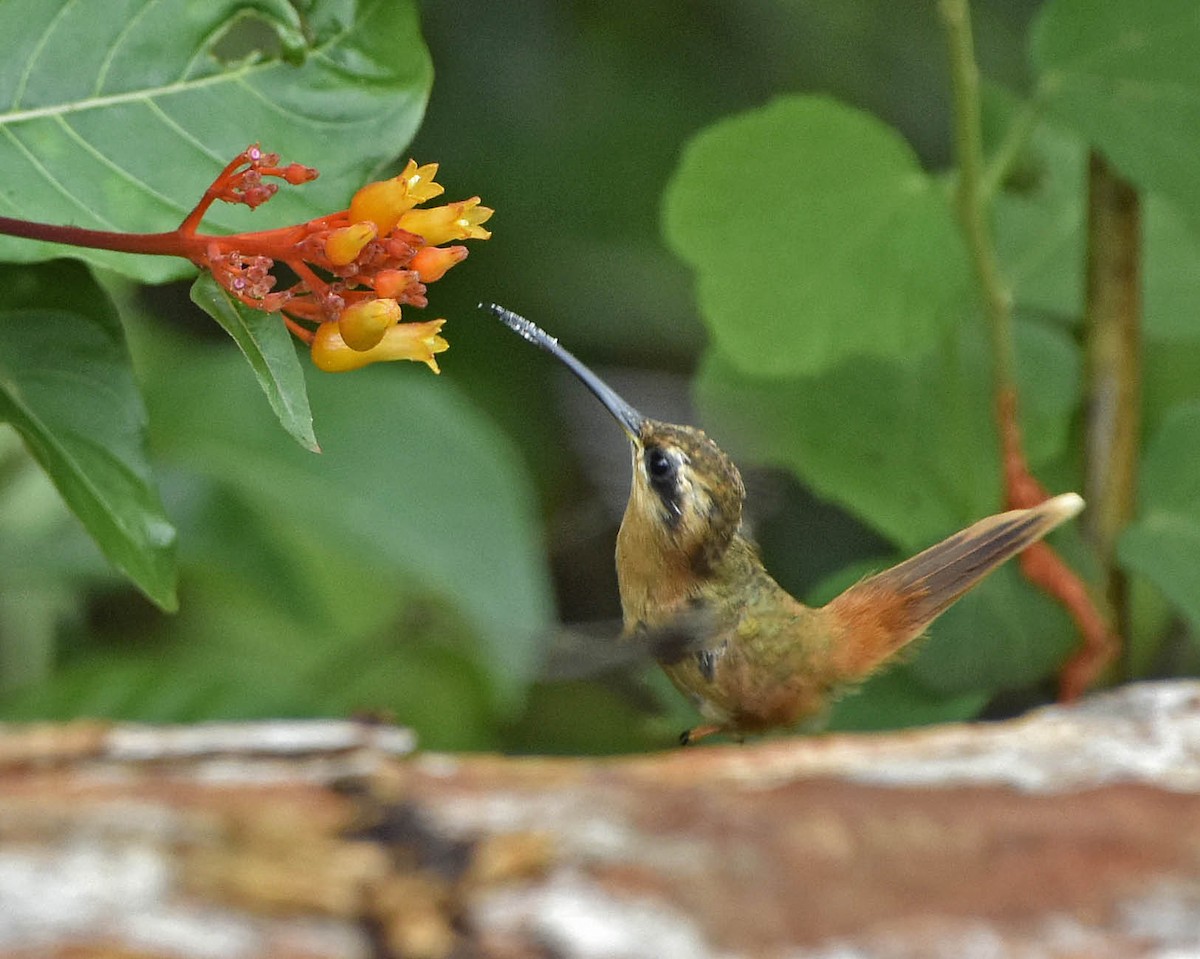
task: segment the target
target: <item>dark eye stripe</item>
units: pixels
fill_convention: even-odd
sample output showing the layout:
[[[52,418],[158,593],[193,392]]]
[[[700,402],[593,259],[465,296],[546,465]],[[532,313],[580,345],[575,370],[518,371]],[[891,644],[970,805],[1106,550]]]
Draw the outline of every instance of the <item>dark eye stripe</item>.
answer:
[[[679,483],[679,465],[676,456],[659,446],[653,445],[645,449],[643,458],[646,472],[650,485],[666,508],[668,525],[674,527],[682,517]]]

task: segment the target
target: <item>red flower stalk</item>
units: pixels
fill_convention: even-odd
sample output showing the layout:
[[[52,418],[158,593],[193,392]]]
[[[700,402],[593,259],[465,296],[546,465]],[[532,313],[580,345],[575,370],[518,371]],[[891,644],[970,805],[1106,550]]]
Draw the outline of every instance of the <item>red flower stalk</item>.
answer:
[[[421,323],[401,323],[402,306],[426,307],[426,287],[468,254],[464,245],[443,246],[451,241],[491,237],[482,226],[494,213],[476,197],[428,209],[420,205],[444,192],[434,180],[437,164],[419,166],[411,160],[399,176],[365,185],[354,196],[348,209],[282,228],[220,236],[197,233],[201,220],[215,201],[239,203],[256,209],[278,190],[277,178],[295,186],[316,179],[317,170],[295,163],[279,166],[279,157],[253,145],[229,162],[176,230],[157,234],[117,233],[51,225],[0,217],[0,233],[53,242],[133,253],[181,256],[208,271],[238,300],[254,309],[281,314],[288,330],[311,347],[312,359],[319,368],[333,372],[356,369],[377,361],[408,359],[423,361],[438,373],[435,355],[449,346],[439,334],[443,318]],[[288,267],[296,279],[288,288],[276,291],[278,263]]]

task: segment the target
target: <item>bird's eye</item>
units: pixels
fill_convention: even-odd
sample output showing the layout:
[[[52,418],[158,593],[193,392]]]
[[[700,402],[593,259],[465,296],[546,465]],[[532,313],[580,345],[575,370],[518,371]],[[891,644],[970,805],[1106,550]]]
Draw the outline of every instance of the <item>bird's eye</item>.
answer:
[[[647,472],[651,480],[656,484],[670,482],[675,472],[676,467],[674,461],[662,447],[652,446],[645,451],[645,460]]]

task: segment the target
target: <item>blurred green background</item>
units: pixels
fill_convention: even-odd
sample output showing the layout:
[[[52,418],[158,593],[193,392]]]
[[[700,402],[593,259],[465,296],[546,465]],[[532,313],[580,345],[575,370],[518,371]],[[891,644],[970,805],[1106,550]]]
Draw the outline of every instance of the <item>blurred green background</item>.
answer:
[[[930,0],[565,2],[430,0],[419,7],[436,77],[424,122],[404,157],[440,162],[448,199],[477,194],[495,210],[492,241],[472,244],[469,259],[430,290],[431,314],[448,317],[441,377],[407,364],[336,379],[308,370],[323,463],[290,447],[232,346],[187,300],[186,286],[137,288],[110,277],[108,287],[122,309],[150,413],[152,451],[168,513],[179,528],[180,613],[165,616],[111,571],[6,430],[0,437],[0,716],[18,719],[102,715],[152,721],[381,711],[415,728],[427,748],[604,753],[667,746],[694,715],[655,672],[643,666],[576,681],[524,683],[564,620],[601,643],[616,631],[619,612],[612,550],[629,479],[627,443],[580,387],[554,364],[474,308],[480,300],[500,302],[542,324],[643,411],[662,419],[696,423],[690,384],[706,345],[689,271],[663,240],[663,194],[689,139],[712,122],[790,92],[825,92],[896,127],[932,171],[950,163],[948,77],[942,30]],[[814,494],[788,470],[747,465],[752,516],[770,568],[796,595],[808,595],[855,562],[891,557],[888,540]],[[843,727],[884,726],[1001,711],[1047,698],[1053,671],[1043,662],[1010,680],[938,688],[904,670],[884,676],[836,718]],[[1030,84],[1026,36],[1038,2],[979,0],[974,6],[978,57],[987,78],[1019,95]],[[1187,644],[1175,672],[1191,669]],[[736,436],[713,435],[737,452]],[[492,608],[500,628],[485,636]],[[480,543],[470,566],[461,555]]]

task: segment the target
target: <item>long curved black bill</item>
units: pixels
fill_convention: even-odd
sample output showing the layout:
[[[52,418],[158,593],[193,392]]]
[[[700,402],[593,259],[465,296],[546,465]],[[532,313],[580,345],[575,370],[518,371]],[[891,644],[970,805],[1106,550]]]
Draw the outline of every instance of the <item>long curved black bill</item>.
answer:
[[[535,324],[521,316],[496,304],[481,304],[480,308],[492,313],[517,334],[554,356],[576,375],[612,414],[626,431],[632,441],[638,439],[645,417],[631,406],[572,354],[560,345],[557,340]]]

